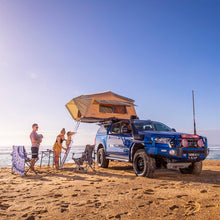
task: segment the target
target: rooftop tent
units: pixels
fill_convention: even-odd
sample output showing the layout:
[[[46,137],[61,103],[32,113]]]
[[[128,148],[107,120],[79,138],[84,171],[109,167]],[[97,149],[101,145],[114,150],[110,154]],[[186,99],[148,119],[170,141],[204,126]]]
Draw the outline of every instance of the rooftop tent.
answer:
[[[109,118],[128,119],[132,116],[136,116],[136,112],[134,106],[134,100],[130,99],[114,93],[110,91],[106,91],[106,92],[99,93],[86,95],[82,95],[78,97],[74,98],[68,103],[66,105],[67,108],[73,118],[74,119],[78,121],[85,122],[98,122]]]

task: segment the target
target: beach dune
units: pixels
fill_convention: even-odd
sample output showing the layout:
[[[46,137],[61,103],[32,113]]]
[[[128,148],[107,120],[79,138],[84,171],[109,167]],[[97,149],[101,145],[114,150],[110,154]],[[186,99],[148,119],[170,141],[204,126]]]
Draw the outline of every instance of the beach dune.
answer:
[[[220,219],[220,161],[209,161],[204,161],[203,170],[200,176],[196,176],[188,174],[184,175],[177,171],[165,170],[156,170],[154,178],[150,178],[136,177],[131,164],[111,161],[108,169],[98,168],[96,165],[96,173],[91,171],[85,174],[80,171],[73,173],[74,164],[65,164],[64,169],[58,171],[50,167],[45,166],[41,167],[36,167],[38,174],[31,172],[25,177],[15,174],[11,174],[10,168],[0,168],[0,219],[178,219]]]

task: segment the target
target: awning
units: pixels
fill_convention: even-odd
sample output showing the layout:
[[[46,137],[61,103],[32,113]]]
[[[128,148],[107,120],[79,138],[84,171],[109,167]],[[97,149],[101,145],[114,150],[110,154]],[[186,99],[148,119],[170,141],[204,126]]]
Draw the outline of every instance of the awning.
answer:
[[[96,103],[110,105],[115,105],[130,106],[134,106],[134,104],[132,103],[125,102],[113,100],[94,100],[94,105]]]

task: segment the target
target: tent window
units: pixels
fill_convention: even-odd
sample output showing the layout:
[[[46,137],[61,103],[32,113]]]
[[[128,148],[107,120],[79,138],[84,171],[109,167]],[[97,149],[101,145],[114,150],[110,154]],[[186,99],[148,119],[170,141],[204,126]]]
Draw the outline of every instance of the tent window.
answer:
[[[113,106],[101,105],[99,107],[99,111],[103,113],[113,113],[126,114],[127,112],[126,106],[119,105],[115,106],[117,105]]]
[[[99,107],[99,111],[103,113],[113,113],[113,107],[109,106],[101,105]]]
[[[122,105],[118,106],[114,106],[114,113],[126,114],[127,113],[126,108],[126,106],[120,106]]]

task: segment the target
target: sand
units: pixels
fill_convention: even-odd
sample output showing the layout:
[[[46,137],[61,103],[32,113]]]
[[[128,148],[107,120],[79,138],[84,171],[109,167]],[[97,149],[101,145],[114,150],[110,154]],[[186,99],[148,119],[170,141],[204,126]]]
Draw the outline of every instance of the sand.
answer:
[[[130,163],[114,162],[110,161],[110,166],[106,169],[96,167],[96,173],[90,171],[86,174],[80,171],[73,173],[74,164],[65,164],[64,169],[58,171],[50,167],[35,167],[39,173],[36,176],[33,172],[29,172],[27,177],[22,177],[17,174],[11,174],[11,168],[0,168],[0,219],[197,219],[220,219],[220,161],[207,161],[203,162],[203,170],[200,176],[196,176],[188,174],[182,174],[177,171],[165,170],[156,170],[155,175],[153,179],[138,177],[135,174]]]

